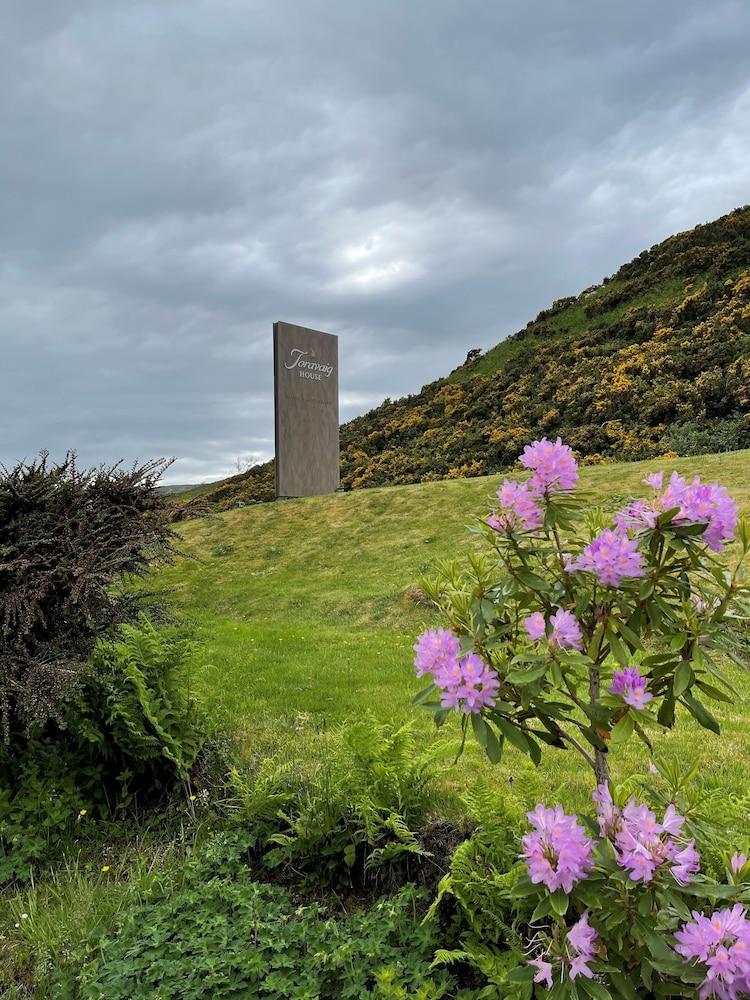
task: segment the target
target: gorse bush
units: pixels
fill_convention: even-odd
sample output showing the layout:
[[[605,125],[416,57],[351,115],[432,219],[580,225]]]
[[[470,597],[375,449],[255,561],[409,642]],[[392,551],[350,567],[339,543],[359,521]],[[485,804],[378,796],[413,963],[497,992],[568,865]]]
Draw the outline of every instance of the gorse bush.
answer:
[[[300,905],[282,888],[253,882],[243,859],[251,845],[250,835],[239,833],[218,834],[202,852],[182,868],[147,901],[129,910],[108,933],[94,935],[84,956],[74,966],[59,970],[48,995],[53,998],[126,1000],[219,997],[265,997],[277,1000],[357,1000],[361,998],[433,1000],[448,995],[449,979],[444,973],[431,971],[430,966],[436,943],[435,930],[420,921],[421,898],[407,887],[397,897],[380,901],[371,910],[335,919],[318,904]]]
[[[152,562],[171,558],[173,533],[165,521],[163,504],[154,487],[166,464],[157,461],[127,470],[117,466],[88,471],[79,470],[72,452],[60,464],[50,464],[47,455],[0,472],[0,728],[7,744],[20,732],[59,716],[63,699],[83,670],[98,638],[118,623],[137,617],[137,602],[133,594],[115,586],[127,576],[143,573]]]
[[[314,759],[280,762],[270,757],[252,772],[232,771],[235,816],[246,824],[266,868],[292,870],[328,884],[373,885],[392,879],[395,870],[401,880],[430,853],[422,834],[441,797],[437,778],[446,759],[455,754],[456,746],[437,742],[426,749],[419,749],[412,726],[393,728],[366,719],[331,733]]]
[[[602,513],[584,511],[583,500],[574,493],[579,471],[570,448],[544,439],[526,447],[520,461],[532,472],[526,483],[505,481],[498,494],[500,508],[475,529],[485,535],[492,557],[470,556],[466,574],[451,566],[422,586],[446,616],[451,629],[426,630],[415,647],[417,675],[431,674],[433,682],[417,697],[443,723],[451,710],[459,710],[465,735],[469,724],[492,761],[499,761],[506,740],[540,762],[541,744],[578,751],[601,782],[608,778],[608,749],[636,735],[651,747],[651,734],[676,724],[679,704],[703,726],[718,733],[719,726],[704,700],[731,701],[735,691],[720,667],[721,654],[746,667],[746,649],[735,630],[750,614],[744,562],[750,550],[750,528],[745,520],[739,522],[740,553],[730,570],[714,556],[734,539],[738,524],[737,506],[719,484],[687,483],[675,473],[665,485],[662,474],[647,477],[653,496],[627,504],[610,523]]]

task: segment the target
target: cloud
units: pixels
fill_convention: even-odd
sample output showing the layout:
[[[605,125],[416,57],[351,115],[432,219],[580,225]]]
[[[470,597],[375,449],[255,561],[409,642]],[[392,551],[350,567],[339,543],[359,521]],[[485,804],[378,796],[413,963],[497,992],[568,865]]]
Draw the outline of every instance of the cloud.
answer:
[[[271,323],[282,318],[339,333],[343,420],[382,400],[409,392],[458,365],[470,347],[491,345],[523,324],[556,297],[582,289],[661,238],[744,204],[750,141],[750,8],[738,0],[617,4],[430,0],[332,5],[326,0],[163,0],[159,2],[15,4],[0,42],[0,123],[6,146],[0,162],[0,399],[0,461],[76,446],[85,462],[176,455],[171,480],[209,479],[232,472],[238,455],[273,453]]]

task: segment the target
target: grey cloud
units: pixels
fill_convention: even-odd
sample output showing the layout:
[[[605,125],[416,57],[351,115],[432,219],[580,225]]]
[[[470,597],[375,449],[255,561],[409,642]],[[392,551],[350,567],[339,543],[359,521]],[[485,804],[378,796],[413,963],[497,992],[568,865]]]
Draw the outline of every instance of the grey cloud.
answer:
[[[558,296],[579,291],[655,241],[747,202],[747,166],[750,149],[750,8],[740,1],[646,3],[431,0],[332,3],[328,0],[168,0],[117,4],[14,0],[0,47],[0,215],[1,461],[75,445],[86,462],[175,454],[173,481],[229,474],[238,454],[272,454],[271,321],[281,317],[341,334],[342,416],[347,419],[383,398],[409,392],[460,363],[469,347],[495,344]]]

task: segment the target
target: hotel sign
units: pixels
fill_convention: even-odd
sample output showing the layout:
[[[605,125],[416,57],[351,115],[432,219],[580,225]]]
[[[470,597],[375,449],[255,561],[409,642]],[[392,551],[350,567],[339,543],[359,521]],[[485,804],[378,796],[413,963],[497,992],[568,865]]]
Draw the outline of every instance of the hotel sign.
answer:
[[[279,321],[273,325],[274,355],[276,470],[276,497],[293,497],[323,494],[335,491],[339,484],[338,338],[330,334]]]

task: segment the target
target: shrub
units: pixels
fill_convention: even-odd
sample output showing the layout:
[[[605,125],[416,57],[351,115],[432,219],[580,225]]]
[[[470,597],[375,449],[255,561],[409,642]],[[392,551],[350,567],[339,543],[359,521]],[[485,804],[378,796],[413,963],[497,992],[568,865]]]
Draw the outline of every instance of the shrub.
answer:
[[[129,783],[152,788],[186,778],[204,741],[202,721],[188,693],[187,660],[189,652],[188,642],[176,628],[156,628],[146,617],[136,625],[121,625],[113,640],[100,640],[93,651],[89,668],[66,703],[63,720],[66,730],[64,739],[76,742],[91,753],[92,761],[101,760],[106,776],[127,776]]]
[[[394,898],[380,900],[370,910],[335,920],[318,904],[299,905],[283,888],[253,882],[241,857],[252,844],[248,834],[232,833],[216,835],[202,854],[192,860],[146,902],[129,910],[115,927],[93,936],[81,966],[59,970],[49,995],[53,997],[100,998],[131,1000],[176,997],[188,998],[250,996],[298,999],[341,1000],[370,996],[386,1000],[410,997],[432,1000],[448,995],[449,979],[444,973],[429,971],[436,940],[433,929],[419,923],[420,896],[407,887]]]
[[[174,628],[158,630],[144,618],[137,626],[122,626],[115,640],[99,640],[82,680],[60,707],[60,723],[51,722],[20,747],[0,745],[0,884],[30,877],[36,867],[52,858],[65,845],[78,839],[78,834],[92,819],[126,814],[141,799],[153,806],[169,792],[177,780],[186,778],[204,742],[202,723],[187,692],[186,673],[187,643]]]
[[[541,744],[578,751],[601,783],[608,778],[608,749],[636,735],[651,747],[650,733],[675,724],[679,704],[702,726],[719,733],[719,726],[703,699],[731,702],[735,691],[721,670],[721,654],[746,667],[746,650],[736,631],[750,616],[744,562],[750,552],[750,525],[739,521],[740,555],[728,570],[714,556],[734,539],[738,521],[736,504],[718,484],[687,483],[675,473],[665,486],[662,474],[647,477],[653,496],[630,503],[609,523],[603,512],[586,513],[574,491],[579,472],[569,447],[543,439],[527,447],[520,459],[532,473],[527,483],[505,481],[498,494],[500,508],[475,528],[490,546],[491,557],[469,556],[469,571],[462,574],[454,564],[422,586],[446,617],[450,629],[426,630],[415,647],[417,675],[431,674],[432,683],[417,696],[441,725],[453,709],[460,713],[464,738],[469,727],[494,763],[500,759],[506,741],[540,762]]]
[[[750,924],[743,905],[750,891],[750,868],[746,857],[725,840],[724,867],[720,883],[701,873],[699,849],[707,824],[687,790],[691,775],[681,773],[679,767],[660,764],[658,770],[666,785],[666,793],[651,788],[651,803],[612,793],[607,785],[600,785],[595,794],[597,820],[564,815],[562,808],[546,809],[540,804],[529,816],[534,828],[522,839],[528,875],[519,881],[514,894],[536,904],[528,923],[528,964],[511,974],[511,981],[537,983],[537,995],[582,1000],[587,997],[649,998],[659,996],[739,998],[750,993]]]
[[[34,461],[0,472],[0,727],[7,744],[17,732],[59,716],[63,698],[83,669],[98,637],[115,625],[137,615],[134,596],[116,588],[126,575],[140,575],[153,560],[171,557],[173,533],[164,519],[162,502],[154,488],[166,465],[157,461],[127,470],[117,466],[81,472],[72,452],[59,464],[50,463],[46,454]]]
[[[232,771],[236,815],[252,834],[255,848],[267,868],[291,871],[327,885],[381,884],[398,872],[400,880],[430,854],[424,833],[440,794],[437,780],[440,760],[455,752],[456,746],[436,743],[420,751],[411,725],[395,729],[367,720],[343,728],[326,737],[322,751],[311,761],[266,759],[253,773]]]

